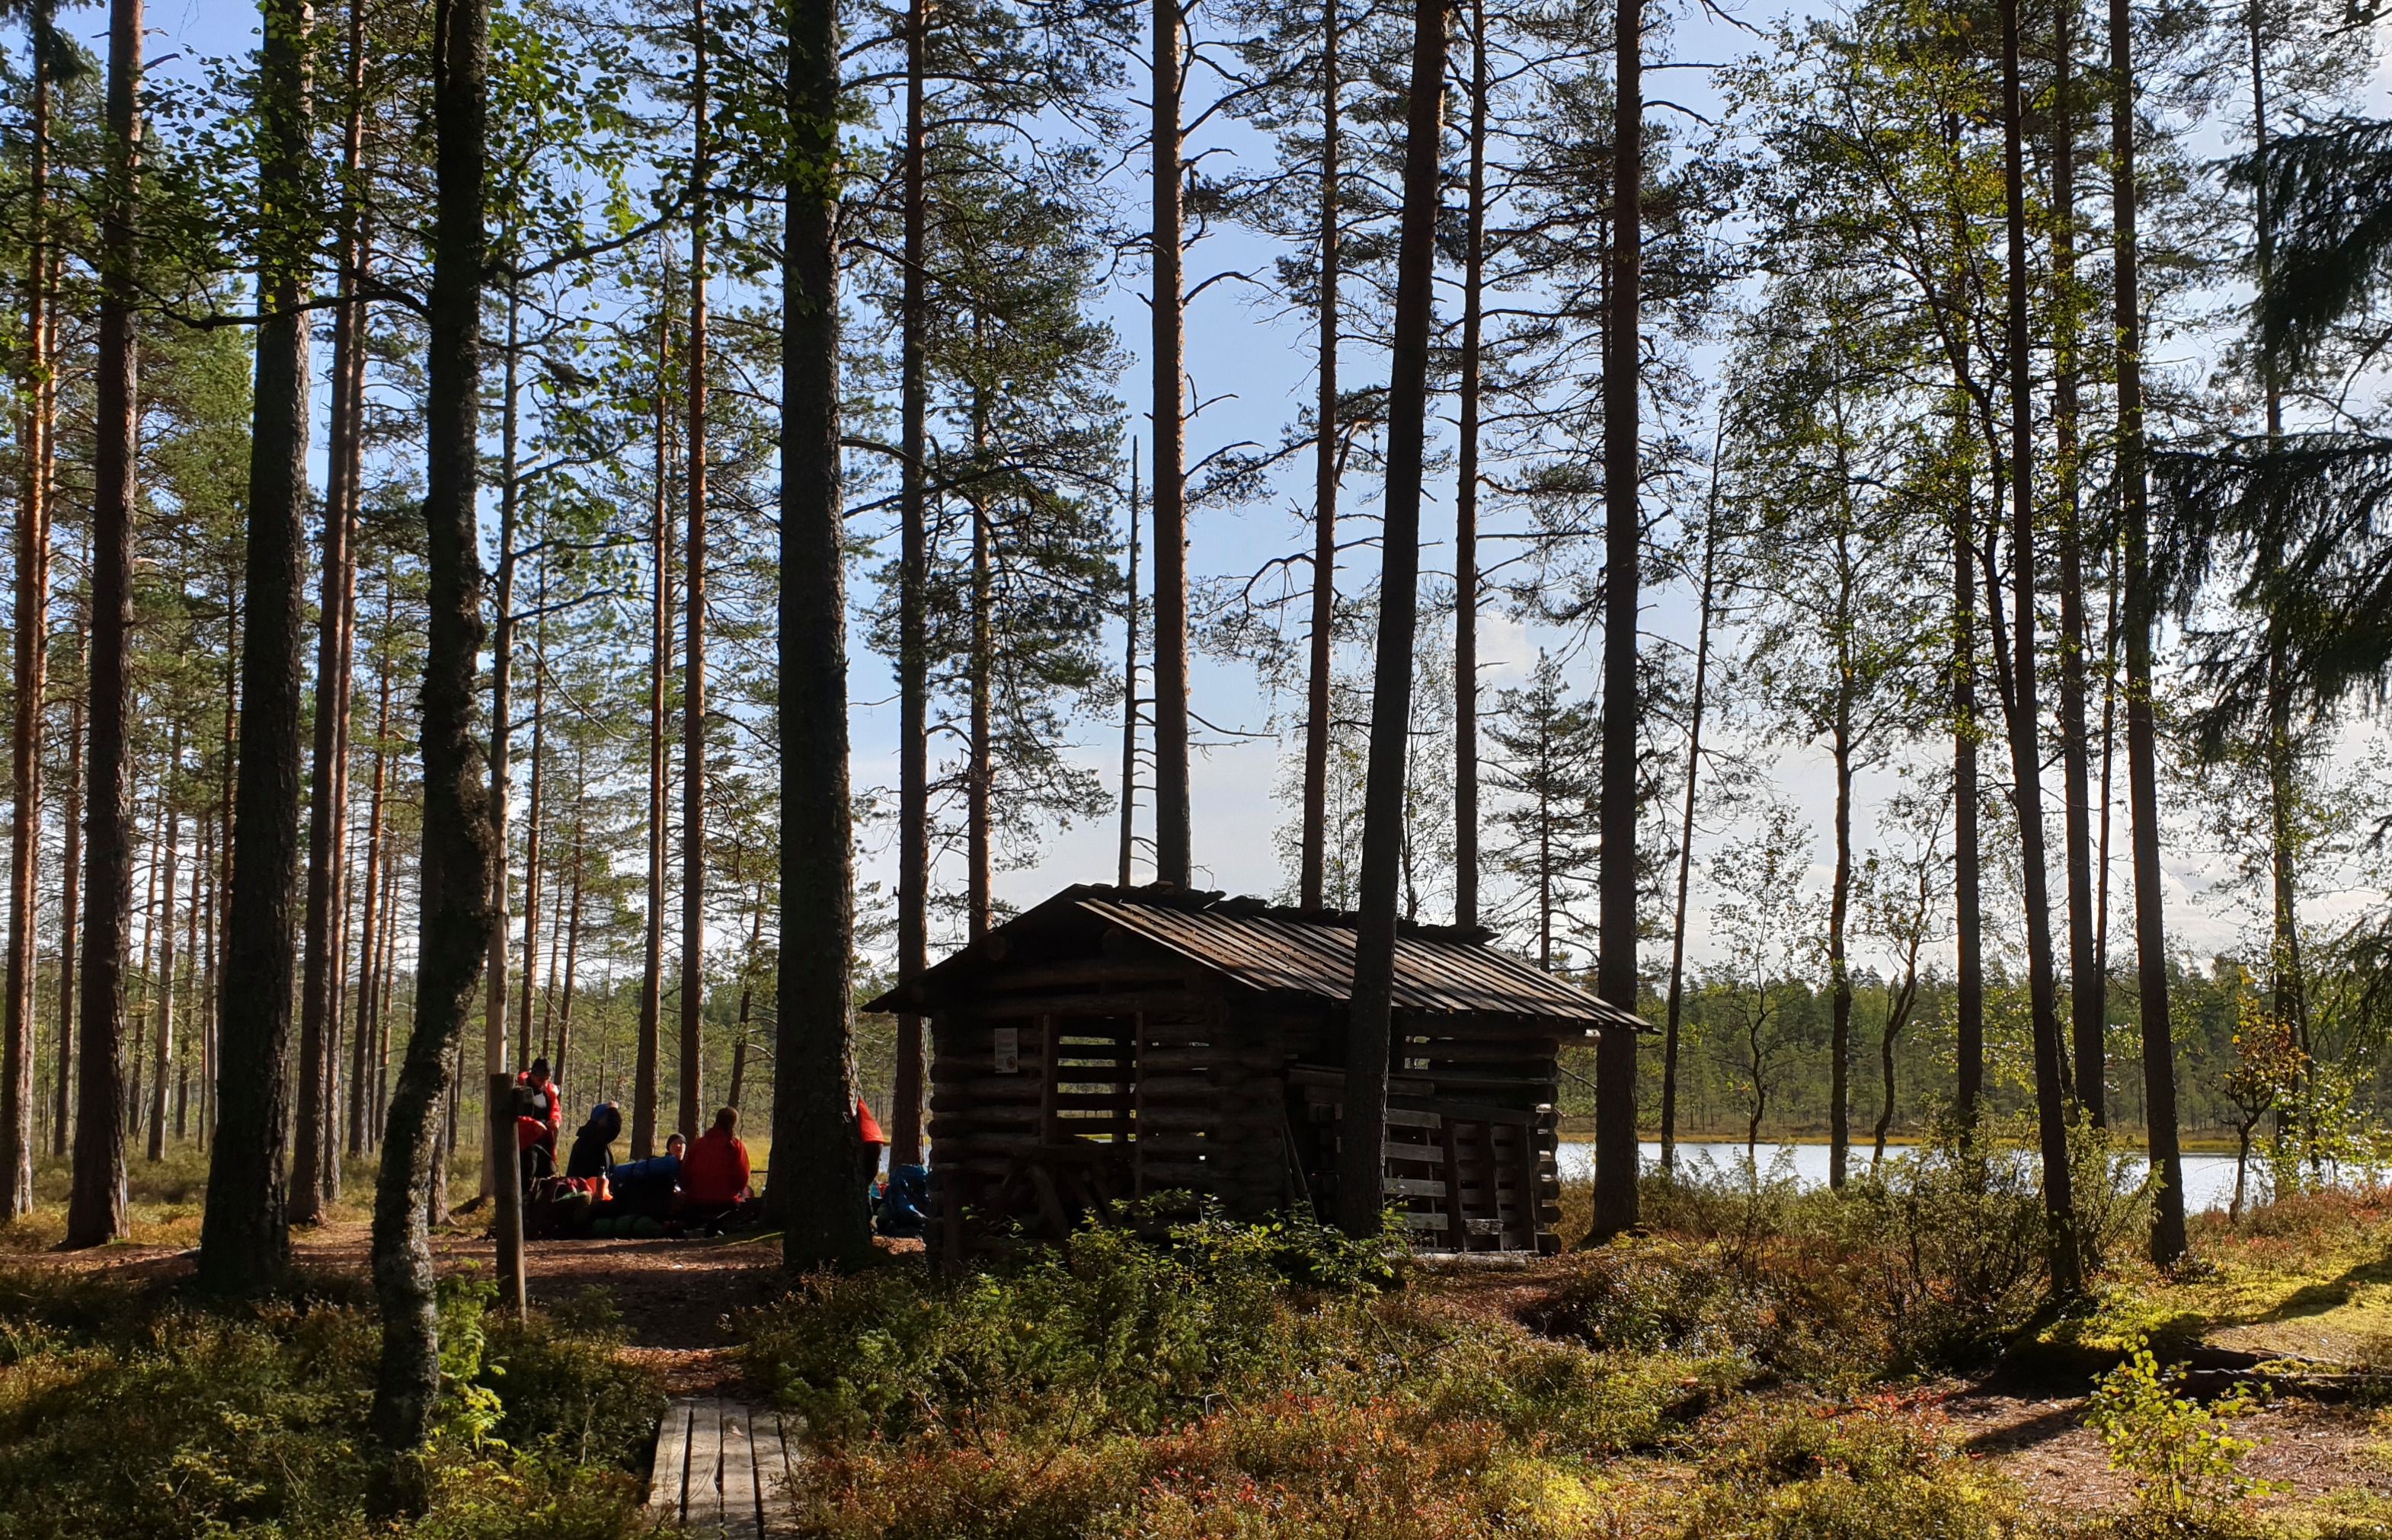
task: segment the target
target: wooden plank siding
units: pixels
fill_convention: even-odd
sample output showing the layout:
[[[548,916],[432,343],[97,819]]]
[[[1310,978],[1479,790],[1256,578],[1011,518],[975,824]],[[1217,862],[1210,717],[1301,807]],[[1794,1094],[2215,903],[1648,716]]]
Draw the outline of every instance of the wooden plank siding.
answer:
[[[1115,1222],[1117,1201],[1188,1190],[1242,1220],[1301,1206],[1334,1211],[1354,936],[1350,916],[1311,915],[1211,895],[1105,887],[1071,889],[1022,913],[866,1009],[904,1008],[929,1016],[932,1043],[929,1094],[933,1250],[948,1256],[1029,1240],[1060,1241],[1081,1223]],[[1553,1249],[1558,1211],[1556,1087],[1561,1046],[1640,1024],[1562,979],[1457,934],[1407,925],[1398,944],[1398,1008],[1383,1169],[1384,1194],[1423,1247],[1486,1251]]]

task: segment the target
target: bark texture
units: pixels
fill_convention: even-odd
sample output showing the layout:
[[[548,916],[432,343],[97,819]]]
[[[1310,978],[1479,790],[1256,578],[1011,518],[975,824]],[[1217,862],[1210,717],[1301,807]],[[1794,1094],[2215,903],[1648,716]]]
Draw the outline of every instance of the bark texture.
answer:
[[[111,180],[102,215],[98,358],[97,365],[87,688],[90,716],[86,751],[85,898],[78,1054],[83,1067],[78,1085],[72,1183],[65,1240],[70,1249],[102,1244],[124,1235],[124,1107],[121,1057],[124,972],[129,949],[132,852],[128,800],[126,666],[130,628],[136,458],[138,357],[135,326],[136,187],[140,159],[143,10],[141,0],[110,0],[107,94]]]
[[[418,971],[414,1022],[390,1107],[374,1210],[371,1270],[384,1330],[370,1426],[400,1472],[427,1438],[440,1381],[427,1209],[434,1200],[434,1157],[451,1082],[453,1054],[479,991],[487,950],[494,848],[475,716],[475,662],[484,636],[475,516],[488,54],[488,0],[436,0],[435,36],[436,221],[434,273],[428,319],[426,545],[428,633],[421,721],[423,786]]]
[[[1384,509],[1381,593],[1365,804],[1353,993],[1350,1003],[1338,1184],[1338,1223],[1351,1236],[1376,1235],[1383,1223],[1386,1092],[1391,1058],[1393,978],[1404,839],[1405,783],[1416,622],[1422,494],[1448,18],[1443,0],[1431,0],[1416,7],[1388,396],[1388,450]]]
[[[2033,492],[2033,434],[2024,194],[2019,0],[2004,0],[2001,9],[2008,240],[2008,362],[2010,402],[2009,489],[2011,494],[2012,679],[2008,727],[2022,877],[2038,1129],[2053,1290],[2063,1297],[2080,1292],[2082,1280],[2067,1157],[2064,1071],[2053,967],[2053,945],[2042,810],[2034,589],[2036,540]]]
[[[1640,711],[1636,663],[1642,539],[1639,432],[1642,127],[1641,0],[1620,0],[1615,28],[1616,131],[1608,306],[1604,347],[1606,557],[1604,643],[1597,992],[1602,999],[1633,1012],[1637,1005],[1636,756]],[[1637,1220],[1636,1039],[1631,1031],[1604,1031],[1597,1045],[1592,1236],[1607,1237],[1633,1225]]]
[[[2112,146],[2116,189],[2113,214],[2119,461],[2125,529],[2123,621],[2126,666],[2126,731],[2138,961],[2138,988],[2150,1164],[2156,1177],[2150,1255],[2157,1265],[2172,1266],[2187,1250],[2183,1175],[2179,1150],[2160,847],[2157,743],[2152,705],[2152,632],[2157,608],[2149,570],[2149,514],[2141,376],[2142,346],[2137,227],[2136,94],[2130,0],[2110,0],[2109,23]]]
[[[838,148],[838,29],[835,0],[791,0],[786,97],[792,120],[784,252],[782,507],[780,544],[781,937],[772,1183],[766,1197],[784,1225],[784,1260],[790,1271],[862,1267],[873,1258],[867,1189],[877,1153],[860,1139],[852,1030],[852,853],[848,755],[842,485],[838,435],[838,197],[843,172]]]

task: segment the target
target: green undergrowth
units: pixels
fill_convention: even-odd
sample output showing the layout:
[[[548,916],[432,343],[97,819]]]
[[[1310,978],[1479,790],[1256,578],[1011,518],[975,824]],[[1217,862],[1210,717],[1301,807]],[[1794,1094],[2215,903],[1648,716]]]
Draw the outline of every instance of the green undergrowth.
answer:
[[[1694,1172],[1647,1186],[1641,1233],[1516,1274],[1412,1269],[1306,1224],[1184,1223],[1160,1239],[1088,1227],[1068,1244],[942,1276],[916,1261],[850,1277],[819,1276],[736,1322],[751,1387],[806,1417],[812,1447],[800,1495],[808,1533],[847,1540],[1202,1540],[1259,1537],[1605,1536],[1617,1540],[2230,1540],[2261,1533],[2257,1486],[2217,1482],[2220,1500],[2092,1513],[2032,1503],[1996,1464],[1972,1453],[1942,1407],[1949,1375],[1994,1368],[2048,1338],[2043,1219],[2032,1159],[2013,1143],[1924,1146],[1836,1194],[1800,1191],[1788,1171]],[[2112,1346],[2104,1368],[2184,1313],[2166,1298],[2134,1314],[2124,1302],[2160,1280],[2134,1253],[2147,1213],[2116,1150],[2089,1136],[2076,1155],[2084,1182],[2108,1184],[2086,1228],[2106,1293],[2074,1319]],[[2112,1423],[2230,1468],[2240,1447],[2155,1391]],[[2384,1534],[2355,1510],[2306,1534]]]
[[[175,1540],[237,1534],[293,1539],[405,1534],[441,1540],[604,1540],[632,1534],[660,1397],[652,1378],[619,1356],[613,1326],[592,1304],[518,1326],[484,1317],[490,1288],[467,1277],[444,1280],[441,1302],[444,1390],[421,1513],[402,1522],[368,1517],[376,1462],[367,1426],[380,1335],[370,1297],[354,1278],[305,1279],[267,1301],[219,1307],[107,1277],[28,1268],[0,1273],[0,1539],[136,1535]]]
[[[125,1240],[132,1245],[187,1249],[197,1246],[207,1189],[210,1155],[190,1143],[169,1141],[157,1160],[149,1160],[137,1138],[128,1144],[125,1165]],[[33,1206],[29,1213],[0,1224],[0,1256],[47,1251],[63,1240],[72,1180],[70,1162],[64,1158],[43,1155],[34,1159]],[[376,1156],[344,1156],[342,1197],[326,1206],[327,1223],[362,1223],[370,1218],[378,1168]],[[451,1158],[451,1190],[462,1199],[477,1178],[476,1155],[470,1149]]]

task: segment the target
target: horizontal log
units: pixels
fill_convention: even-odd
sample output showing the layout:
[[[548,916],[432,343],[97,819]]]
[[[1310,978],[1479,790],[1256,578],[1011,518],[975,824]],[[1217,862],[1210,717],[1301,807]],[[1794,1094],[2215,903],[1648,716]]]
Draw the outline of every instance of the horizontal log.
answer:
[[[1150,1074],[1140,1076],[1137,1082],[1138,1088],[1150,1097],[1187,1099],[1192,1096],[1211,1100],[1217,1089],[1206,1076],[1190,1074]]]
[[[1136,1100],[1134,1094],[1127,1091],[1090,1092],[1061,1090],[1055,1094],[1051,1105],[1056,1111],[1125,1111],[1134,1107]]]
[[[1492,1123],[1509,1125],[1532,1126],[1537,1116],[1534,1111],[1486,1102],[1451,1100],[1439,1098],[1424,1104],[1424,1109],[1434,1111],[1451,1123]]]
[[[1444,1165],[1444,1152],[1436,1145],[1398,1144],[1390,1142],[1383,1145],[1384,1158],[1440,1166]]]
[[[1149,1189],[1182,1185],[1212,1185],[1216,1174],[1210,1167],[1198,1161],[1147,1158],[1140,1161],[1138,1171]]]
[[[1185,988],[1186,971],[1159,959],[1089,957],[1020,965],[983,975],[977,984],[982,989],[1012,991],[1046,990],[1076,986],[1154,986]]]
[[[1203,1019],[1204,1003],[1184,990],[1128,990],[1113,993],[1067,992],[988,996],[968,1003],[965,1009],[975,1019],[1012,1019],[1045,1016],[1124,1018],[1141,1014],[1155,1017]]]
[[[1163,1132],[1211,1131],[1218,1120],[1215,1110],[1207,1107],[1150,1105],[1138,1109],[1136,1122],[1141,1133]]]
[[[930,1105],[934,1111],[943,1106],[959,1106],[996,1104],[1036,1103],[1042,1099],[1044,1087],[1038,1078],[1026,1076],[990,1076],[967,1081],[933,1081]]]
[[[1552,1065],[1557,1056],[1558,1045],[1550,1041],[1508,1040],[1448,1040],[1405,1042],[1398,1051],[1405,1062],[1462,1066],[1516,1064]]]
[[[1550,1104],[1556,1094],[1556,1078],[1540,1066],[1533,1071],[1498,1071],[1481,1068],[1424,1071],[1435,1086],[1462,1094],[1457,1099],[1474,1097],[1504,1101],[1517,1093],[1528,1105]]]
[[[1346,1079],[1344,1069],[1333,1067],[1296,1064],[1286,1068],[1284,1078],[1292,1085],[1316,1088],[1335,1093],[1332,1100],[1342,1098]],[[1433,1082],[1417,1077],[1399,1074],[1391,1075],[1387,1082],[1387,1095],[1392,1098],[1426,1098],[1434,1095]]]
[[[1445,1197],[1449,1187],[1444,1181],[1404,1178],[1384,1178],[1382,1190],[1392,1196],[1433,1197]]]

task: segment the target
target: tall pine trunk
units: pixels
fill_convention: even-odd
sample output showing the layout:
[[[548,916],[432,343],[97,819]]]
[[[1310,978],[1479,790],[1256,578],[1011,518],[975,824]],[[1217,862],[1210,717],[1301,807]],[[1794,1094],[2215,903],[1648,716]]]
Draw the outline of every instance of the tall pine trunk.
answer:
[[[1190,813],[1186,549],[1184,376],[1182,32],[1187,0],[1154,0],[1151,16],[1152,38],[1152,412],[1156,434],[1153,509],[1155,692],[1154,696],[1156,844],[1158,879],[1186,888],[1191,884],[1192,860]]]
[[[538,613],[533,633],[531,666],[533,693],[531,753],[524,861],[526,910],[522,943],[523,967],[516,1005],[515,1063],[527,1066],[532,1058],[532,1005],[539,980],[538,925],[541,882],[541,855],[544,781],[545,684],[544,632],[547,605],[547,568],[544,557],[540,565]]]
[[[378,1032],[377,981],[382,962],[378,949],[384,907],[382,894],[385,837],[385,800],[388,780],[387,740],[390,723],[391,668],[385,650],[378,674],[373,770],[369,803],[365,881],[363,886],[357,1005],[347,1119],[346,1149],[351,1156],[363,1155],[373,1144],[370,1122],[374,1101],[368,1089],[369,1072],[380,1069],[373,1054]],[[390,629],[391,589],[386,588],[383,633],[387,649]]]
[[[1855,747],[1851,684],[1856,670],[1852,607],[1852,567],[1847,529],[1840,529],[1837,536],[1840,593],[1837,627],[1838,680],[1830,740],[1835,794],[1832,818],[1836,850],[1830,897],[1827,956],[1830,977],[1830,1035],[1829,1184],[1837,1190],[1844,1186],[1849,1170],[1851,1042],[1853,993],[1848,959],[1849,925],[1853,870],[1852,825]]]
[[[2050,111],[2055,366],[2054,421],[2061,639],[2059,646],[2060,731],[2063,773],[2065,864],[2068,897],[2070,1004],[2076,1099],[2094,1127],[2106,1125],[2105,988],[2098,963],[2093,881],[2091,784],[2086,721],[2086,630],[2079,464],[2079,369],[2074,229],[2075,88],[2072,79],[2076,0],[2060,0],[2054,14],[2055,73]]]
[[[353,665],[358,539],[361,529],[366,306],[362,292],[368,238],[363,212],[364,0],[351,0],[346,40],[342,201],[339,222],[339,302],[335,314],[332,381],[334,395],[326,515],[340,524],[344,566],[336,766],[341,794],[337,821],[345,828],[348,760],[348,709]],[[376,912],[375,878],[384,760],[380,735],[387,730],[387,667],[381,681],[384,705],[377,731],[375,809],[368,841],[359,1004],[355,1013],[345,1145],[349,1155],[362,1154],[365,1145],[364,1098],[367,1039],[372,1014],[367,1000]],[[325,1197],[337,1196],[340,1167],[328,1136]],[[344,998],[336,978],[329,1016],[336,1021],[343,1013]],[[344,935],[338,967],[346,970]]]
[[[1132,441],[1127,525],[1127,566],[1124,610],[1124,705],[1117,882],[1124,888],[1132,885],[1135,846],[1138,713],[1139,566],[1140,548],[1138,517],[1141,503],[1136,439]]]
[[[578,957],[582,925],[585,830],[582,796],[583,788],[577,786],[574,820],[574,841],[571,861],[571,898],[566,932],[566,942],[552,1070],[557,1082],[562,1082],[566,1072],[577,980]]]
[[[1349,1008],[1337,1207],[1338,1223],[1349,1236],[1375,1236],[1383,1223],[1383,1151],[1393,1032],[1393,989],[1416,621],[1422,498],[1448,21],[1445,0],[1419,0],[1415,13],[1389,382],[1381,585],[1352,994]]]
[[[2036,568],[2032,446],[2033,429],[2023,149],[2023,105],[2020,58],[2020,0],[2004,0],[2001,8],[2008,265],[2007,359],[2010,399],[2009,467],[2013,662],[2008,731],[2021,856],[2039,1144],[2053,1291],[2063,1298],[2080,1292],[2083,1281],[2068,1161],[2064,1071],[2053,971],[2053,951],[2043,822],[2034,599]]]
[[[968,729],[967,783],[967,915],[968,938],[976,942],[987,934],[993,915],[993,857],[992,800],[994,764],[992,698],[995,637],[990,609],[994,590],[990,515],[977,493],[971,499],[972,534],[970,639],[968,659]],[[985,453],[985,434],[975,434],[976,450]],[[975,416],[982,416],[982,402],[975,401]]]
[[[901,984],[912,989],[928,964],[928,893],[930,856],[927,453],[928,204],[926,154],[926,89],[930,0],[911,0],[906,25],[906,112],[904,168],[904,243],[901,356],[901,537],[899,605],[900,782],[898,839],[897,964]],[[923,1106],[927,1078],[926,1019],[917,1014],[900,1015],[890,1125],[892,1164],[919,1164],[923,1156]]]
[[[2268,622],[2263,757],[2268,783],[2272,936],[2270,976],[2273,1011],[2278,1019],[2291,1024],[2305,1056],[2312,1047],[2298,925],[2299,859],[2294,830],[2297,794],[2292,715],[2293,691],[2285,622],[2272,616]],[[2245,7],[2252,84],[2254,158],[2265,166],[2269,146],[2263,14],[2255,3]],[[2264,177],[2254,185],[2256,278],[2264,292],[2273,269],[2275,236],[2268,186]],[[2264,351],[2258,362],[2269,453],[2278,450],[2283,432],[2281,371]],[[2316,1111],[2310,1060],[2299,1068],[2298,1107],[2278,1107],[2279,1133],[2297,1111],[2308,1135],[2313,1135]],[[2312,1148],[2311,1165],[2320,1158]]]
[[[684,666],[682,714],[682,928],[680,969],[680,1127],[694,1138],[702,1127],[701,1029],[704,993],[705,910],[706,661],[705,643],[707,561],[708,345],[707,325],[708,234],[707,15],[703,0],[694,6],[695,156],[686,384],[687,402]]]
[[[669,388],[670,336],[669,296],[659,303],[656,386],[654,448],[656,484],[650,539],[653,579],[650,638],[646,894],[630,1145],[633,1158],[650,1158],[661,1147],[656,1130],[659,1091],[666,849],[667,760],[665,733],[666,681],[670,643],[670,562],[669,550]],[[660,294],[670,296],[670,263]]]
[[[1480,580],[1477,555],[1484,291],[1487,211],[1486,168],[1490,83],[1485,0],[1473,0],[1470,16],[1472,58],[1463,263],[1463,290],[1456,507],[1454,659],[1455,724],[1455,924],[1465,927],[1478,925],[1479,837],[1478,690],[1477,632]]]
[[[1598,995],[1631,1013],[1638,1004],[1636,886],[1639,566],[1642,550],[1640,459],[1642,90],[1642,0],[1619,0],[1615,26],[1615,153],[1604,364],[1606,556],[1604,601],[1604,697],[1598,822],[1600,841]],[[1634,1225],[1637,1217],[1636,1042],[1632,1032],[1603,1031],[1597,1045],[1592,1236],[1606,1237]]]
[[[512,691],[515,625],[514,604],[521,517],[521,485],[518,468],[520,424],[521,298],[519,285],[509,284],[500,393],[500,525],[491,620],[491,706],[487,808],[495,859],[490,874],[484,1007],[483,1084],[507,1071],[506,1025],[508,1017],[510,808],[512,796]],[[483,1197],[499,1197],[498,1184],[515,1162],[515,1150],[501,1142],[486,1116],[481,1172]]]
[[[1672,918],[1671,959],[1665,1014],[1659,1138],[1661,1169],[1673,1173],[1676,1168],[1676,1138],[1680,1037],[1683,1016],[1685,946],[1696,815],[1717,577],[1718,473],[1723,452],[1724,409],[1719,432],[1715,433],[1710,489],[1706,507],[1696,661],[1690,703],[1686,769],[1682,805]]]
[[[370,1425],[384,1449],[398,1456],[418,1451],[429,1435],[440,1381],[433,1268],[427,1224],[440,1115],[451,1085],[451,1058],[480,989],[488,942],[492,869],[498,861],[475,726],[475,662],[484,636],[476,523],[481,285],[484,259],[488,0],[436,0],[434,62],[436,206],[433,279],[427,319],[425,551],[428,629],[421,718],[423,799],[414,1023],[390,1110],[374,1211],[371,1268],[383,1322],[383,1344]]]
[[[198,1262],[202,1284],[221,1291],[254,1291],[272,1284],[288,1261],[284,1157],[289,1119],[286,1057],[292,1023],[298,862],[306,519],[307,514],[308,340],[303,301],[305,230],[279,230],[273,237],[289,244],[269,253],[267,300],[279,314],[259,327],[254,415],[248,547],[242,598],[241,701],[229,855],[232,874],[226,912],[225,962],[217,1016],[218,1121]],[[259,104],[269,131],[266,178],[294,203],[306,149],[305,7],[292,0],[276,0],[265,12]],[[302,1162],[295,1179],[304,1194],[314,1182],[314,1168]]]
[[[835,0],[790,0],[786,103],[791,126],[783,267],[783,502],[780,524],[779,694],[782,753],[780,850],[782,914],[774,1108],[774,1173],[766,1202],[784,1224],[783,1259],[791,1272],[863,1266],[873,1257],[867,1189],[877,1157],[857,1123],[851,968],[853,908],[847,712],[842,478],[839,458],[839,352],[837,202],[843,175],[837,139],[839,90],[838,25]]]
[[[2156,1265],[2172,1266],[2187,1250],[2183,1177],[2178,1142],[2159,827],[2158,754],[2152,703],[2152,632],[2158,607],[2150,575],[2147,455],[2142,416],[2142,339],[2138,269],[2136,94],[2130,0],[2110,0],[2111,119],[2113,174],[2114,308],[2118,369],[2118,450],[2124,536],[2124,625],[2126,668],[2126,732],[2138,958],[2138,1006],[2142,1049],[2149,1160],[2155,1178],[2150,1253]]]
[[[46,446],[50,433],[47,214],[49,93],[48,53],[53,37],[48,0],[37,0],[32,20],[32,61],[30,177],[27,191],[32,223],[26,302],[28,346],[20,382],[22,421],[14,630],[13,810],[9,856],[4,1003],[0,1003],[0,1157],[6,1191],[0,1198],[0,1222],[23,1216],[32,1206],[36,971],[41,808],[41,729],[46,707],[51,517]]]
[[[332,1177],[338,1166],[335,1108],[328,1094],[334,1069],[334,1023],[340,1005],[337,984],[346,831],[345,719],[349,704],[353,576],[349,552],[353,532],[344,481],[348,460],[343,438],[349,427],[347,356],[336,338],[331,485],[327,494],[320,557],[318,627],[300,1000],[300,1067],[294,1110],[294,1170],[288,1209],[292,1223],[317,1223],[335,1188]]]
[[[76,977],[83,852],[82,796],[84,735],[84,692],[79,689],[70,698],[65,761],[68,780],[63,797],[64,846],[61,872],[62,884],[58,998],[58,1027],[56,1053],[55,1111],[51,1132],[52,1155],[61,1157],[67,1154],[74,1095],[73,1069],[76,1054]],[[77,631],[78,655],[85,653]]]
[[[102,1244],[124,1235],[124,1110],[120,1054],[130,916],[132,841],[128,815],[126,667],[130,628],[137,439],[138,355],[134,316],[143,21],[142,0],[110,0],[107,93],[110,164],[102,211],[98,355],[96,370],[94,484],[89,575],[91,603],[87,675],[90,718],[86,750],[85,899],[78,1055],[83,1067],[78,1088],[72,1184],[64,1244],[72,1249]]]
[[[1323,0],[1321,179],[1320,206],[1314,543],[1312,562],[1299,894],[1301,907],[1319,910],[1324,902],[1326,851],[1326,786],[1332,720],[1332,666],[1335,599],[1336,528],[1341,440],[1337,426],[1340,257],[1339,186],[1341,147],[1338,0]]]
[[[182,757],[182,723],[178,718],[170,728],[170,750],[161,776],[159,860],[163,905],[157,921],[159,931],[158,969],[154,984],[156,1026],[146,1155],[152,1163],[163,1158],[169,1100],[169,1077],[174,1055],[176,954],[175,945],[175,890],[179,877],[178,861],[180,832],[177,787]]]

